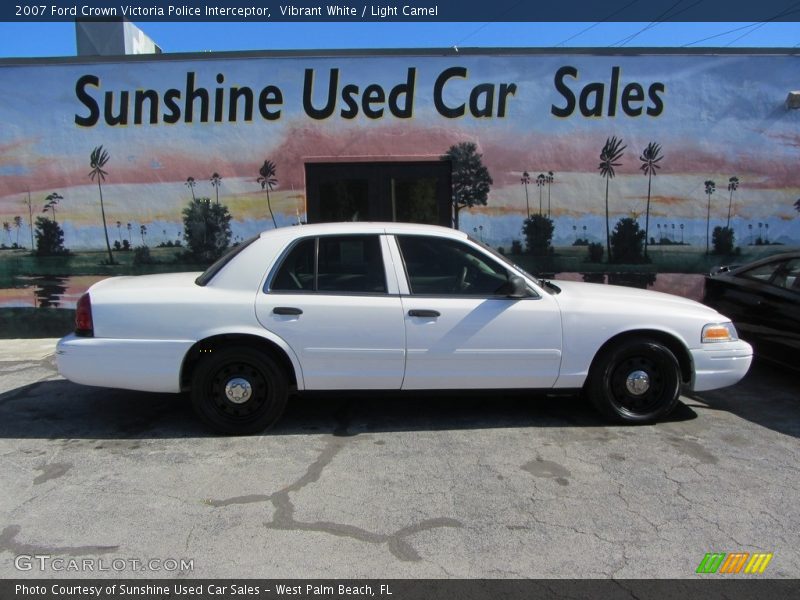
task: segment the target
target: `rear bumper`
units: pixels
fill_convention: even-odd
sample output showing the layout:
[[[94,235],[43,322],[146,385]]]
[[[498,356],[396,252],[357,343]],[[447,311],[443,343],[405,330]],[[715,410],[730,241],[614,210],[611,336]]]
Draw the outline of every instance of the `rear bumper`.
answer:
[[[67,379],[79,384],[155,392],[180,392],[180,373],[184,357],[194,343],[190,340],[137,340],[78,337],[71,333],[59,341],[56,348],[56,361],[59,373]]]
[[[709,344],[704,348],[690,350],[694,366],[694,375],[691,387],[692,391],[705,391],[734,385],[745,376],[751,364],[753,355],[752,347],[746,342],[740,340],[735,342],[716,344]]]

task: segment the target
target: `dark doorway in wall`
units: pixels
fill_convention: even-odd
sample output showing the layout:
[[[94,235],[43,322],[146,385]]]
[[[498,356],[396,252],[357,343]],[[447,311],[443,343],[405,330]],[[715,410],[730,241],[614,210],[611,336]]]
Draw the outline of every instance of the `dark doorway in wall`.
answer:
[[[312,223],[342,221],[390,221],[435,224],[451,227],[451,164],[446,161],[430,162],[401,162],[309,163],[305,164],[308,221]]]

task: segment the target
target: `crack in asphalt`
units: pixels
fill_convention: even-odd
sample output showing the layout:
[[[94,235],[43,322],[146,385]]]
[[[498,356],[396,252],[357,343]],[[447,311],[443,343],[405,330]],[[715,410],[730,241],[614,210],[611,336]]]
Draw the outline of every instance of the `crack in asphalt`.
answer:
[[[105,554],[117,551],[119,547],[118,545],[110,546],[92,545],[82,546],[56,546],[52,547],[48,546],[23,543],[16,540],[17,535],[20,533],[21,529],[20,525],[8,525],[0,534],[0,552],[7,551],[16,555],[29,555],[56,554],[72,556],[81,556],[88,555]]]
[[[263,525],[268,529],[290,531],[305,531],[323,533],[338,537],[346,537],[357,541],[374,544],[385,544],[390,552],[400,561],[418,561],[423,560],[415,548],[407,541],[408,537],[418,533],[444,527],[459,528],[464,524],[453,518],[444,517],[425,519],[419,522],[401,528],[391,533],[378,533],[353,525],[328,521],[303,522],[295,519],[295,507],[290,497],[291,493],[298,492],[304,488],[319,481],[324,470],[346,445],[342,438],[358,435],[349,430],[349,417],[345,407],[336,414],[337,425],[328,441],[317,457],[297,480],[280,490],[268,495],[262,494],[253,494],[218,500],[204,500],[207,505],[217,508],[240,504],[271,502],[275,510],[271,520]]]
[[[536,516],[536,514],[532,512],[530,515],[534,522],[545,527],[551,527],[563,529],[570,531],[579,535],[587,535],[595,537],[600,542],[614,546],[615,546],[622,542],[605,538],[601,536],[595,531],[587,531],[579,529],[576,525],[566,525],[558,523],[550,522]]]
[[[625,569],[629,567],[630,558],[627,552],[627,548],[625,544],[621,544],[621,549],[622,553],[621,564],[612,571],[610,575],[610,579],[616,579],[619,573]]]
[[[695,509],[698,505],[712,512],[718,511],[717,505],[712,505],[699,501],[693,501],[684,494],[682,489],[686,482],[682,482],[669,476],[666,469],[663,472],[665,478],[677,486],[677,493],[686,503],[695,508],[692,512],[692,515],[702,521],[714,527],[717,531],[730,539],[739,547],[743,547],[746,545],[737,539],[729,532],[723,529],[718,522],[707,517],[700,511]]]
[[[624,484],[618,482],[616,495],[621,499],[625,506],[625,510],[645,521],[648,525],[654,529],[656,533],[660,534],[660,525],[655,523],[648,518],[645,514],[638,511],[631,507],[630,502],[623,494]]]

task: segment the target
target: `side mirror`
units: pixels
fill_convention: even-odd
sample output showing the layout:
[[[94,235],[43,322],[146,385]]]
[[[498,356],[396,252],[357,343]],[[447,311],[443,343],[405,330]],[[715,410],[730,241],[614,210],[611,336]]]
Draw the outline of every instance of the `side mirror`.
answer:
[[[527,297],[528,293],[527,286],[524,279],[516,275],[510,275],[508,281],[501,286],[495,293],[499,295],[517,299]]]

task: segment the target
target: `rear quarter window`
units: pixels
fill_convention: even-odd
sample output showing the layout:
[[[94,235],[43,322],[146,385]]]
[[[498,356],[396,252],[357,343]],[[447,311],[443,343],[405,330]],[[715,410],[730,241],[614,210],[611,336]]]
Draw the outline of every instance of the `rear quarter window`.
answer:
[[[205,271],[195,279],[195,283],[200,286],[205,286],[232,260],[247,247],[257,240],[261,236],[255,236],[247,240],[232,248],[220,258],[216,261]]]

